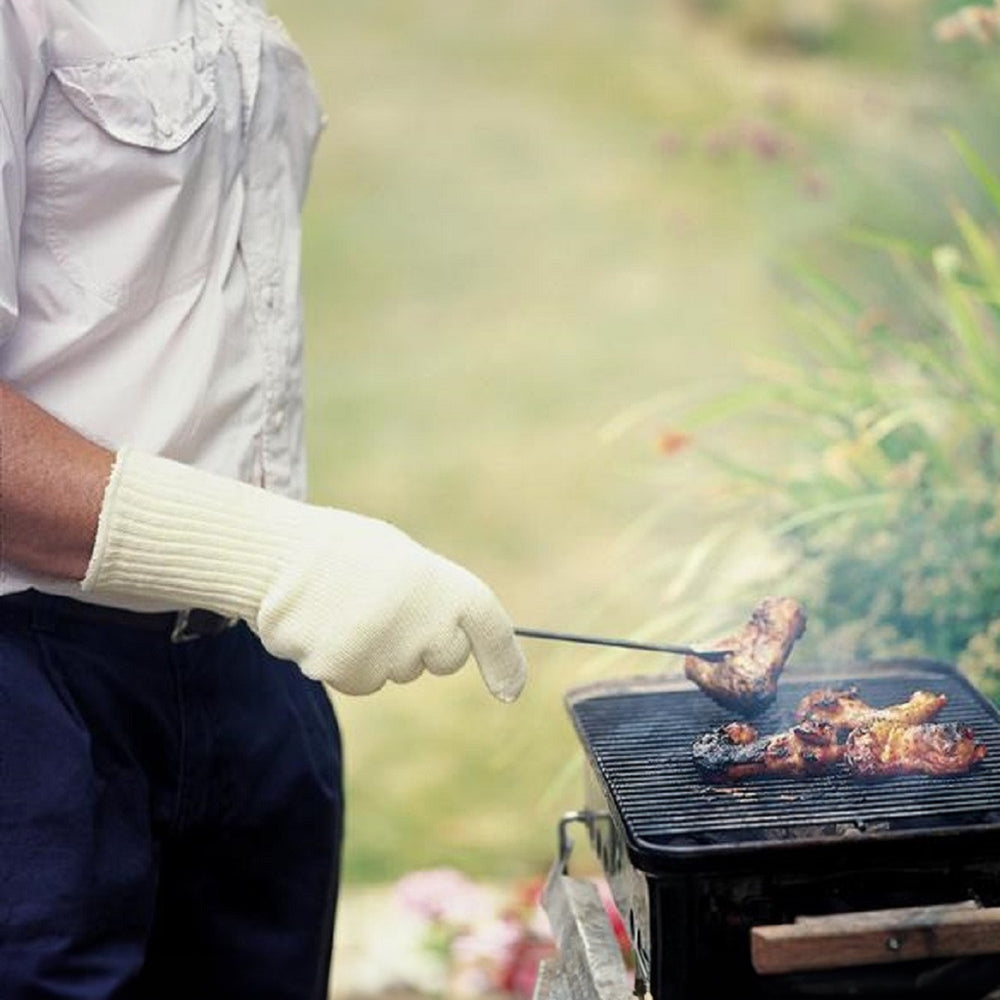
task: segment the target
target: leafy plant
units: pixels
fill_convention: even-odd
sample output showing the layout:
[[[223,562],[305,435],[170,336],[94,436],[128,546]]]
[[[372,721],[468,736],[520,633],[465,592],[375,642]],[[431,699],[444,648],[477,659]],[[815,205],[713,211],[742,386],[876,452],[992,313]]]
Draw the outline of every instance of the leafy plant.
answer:
[[[904,3],[894,3],[890,0],[773,0],[764,4],[757,0],[687,0],[688,6],[699,14],[724,24],[735,38],[750,47],[780,53],[814,54],[833,51],[851,57],[874,52],[880,61],[897,47],[896,42],[901,32],[910,35],[926,22],[931,0],[910,0]]]
[[[994,219],[982,223],[959,203],[952,204],[953,241],[925,248],[888,237],[857,233],[860,246],[891,258],[905,294],[890,309],[858,301],[844,288],[807,269],[797,269],[796,338],[790,351],[758,360],[737,407],[742,430],[752,417],[760,440],[775,442],[773,448],[755,449],[753,462],[734,460],[730,452],[710,452],[732,488],[770,530],[784,557],[780,562],[781,587],[810,601],[810,637],[821,646],[859,655],[920,655],[960,662],[993,696],[1000,696],[1000,272],[1000,249]],[[1000,215],[1000,180],[960,137],[954,145]]]

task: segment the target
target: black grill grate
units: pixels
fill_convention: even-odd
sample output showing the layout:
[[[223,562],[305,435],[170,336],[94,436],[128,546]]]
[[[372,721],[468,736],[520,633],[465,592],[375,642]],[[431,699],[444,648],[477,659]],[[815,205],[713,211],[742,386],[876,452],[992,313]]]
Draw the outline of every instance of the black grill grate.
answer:
[[[841,768],[823,777],[755,779],[728,786],[707,784],[691,760],[691,744],[700,735],[735,718],[685,681],[637,687],[606,685],[590,693],[574,692],[567,699],[571,717],[598,777],[621,820],[627,841],[645,851],[674,845],[737,844],[918,829],[942,829],[984,822],[1000,824],[1000,718],[992,705],[951,669],[907,662],[875,665],[844,675],[795,676],[790,670],[782,680],[776,704],[753,722],[762,734],[786,728],[801,697],[820,686],[856,684],[862,697],[875,707],[903,702],[918,688],[947,694],[949,701],[936,721],[967,723],[988,749],[987,756],[970,774],[947,778],[908,776],[872,782],[859,781]]]

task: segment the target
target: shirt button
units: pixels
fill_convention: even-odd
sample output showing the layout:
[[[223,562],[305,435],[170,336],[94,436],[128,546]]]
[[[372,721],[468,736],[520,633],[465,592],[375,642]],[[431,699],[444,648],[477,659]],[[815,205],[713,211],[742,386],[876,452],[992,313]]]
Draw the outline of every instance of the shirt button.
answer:
[[[271,421],[273,429],[277,431],[281,429],[284,423],[284,409],[278,409],[273,412]]]
[[[163,116],[159,116],[156,120],[156,126],[159,132],[164,136],[169,138],[174,132],[174,124],[168,119]]]
[[[276,299],[274,287],[270,285],[265,287],[263,294],[263,300],[266,308],[270,310],[274,309]]]

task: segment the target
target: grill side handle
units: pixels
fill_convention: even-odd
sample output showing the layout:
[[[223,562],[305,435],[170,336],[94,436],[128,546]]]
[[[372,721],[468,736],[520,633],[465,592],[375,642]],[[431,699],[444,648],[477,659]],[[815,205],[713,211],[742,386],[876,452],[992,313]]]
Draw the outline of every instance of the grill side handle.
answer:
[[[856,966],[888,964],[925,959],[951,958],[1000,954],[1000,908],[984,908],[973,900],[960,903],[798,918],[791,924],[759,926],[751,929],[751,959],[755,970],[762,975],[851,968]]]
[[[566,829],[570,822],[590,822],[591,816],[585,813],[572,813],[563,817],[559,829],[560,850],[547,878],[542,895],[542,905],[548,917],[557,947],[556,958],[545,963],[536,985],[534,1000],[625,1000],[633,991],[621,952],[596,886],[589,880],[571,877],[568,873],[568,860],[573,846]]]

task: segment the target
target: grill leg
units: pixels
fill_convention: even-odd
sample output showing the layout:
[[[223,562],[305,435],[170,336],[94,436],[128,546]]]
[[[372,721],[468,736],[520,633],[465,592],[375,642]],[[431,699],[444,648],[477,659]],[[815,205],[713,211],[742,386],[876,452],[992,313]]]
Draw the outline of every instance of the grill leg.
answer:
[[[626,1000],[631,991],[628,974],[616,939],[596,886],[590,881],[573,878],[566,874],[573,841],[567,835],[568,823],[587,819],[583,814],[567,814],[559,826],[559,855],[548,876],[542,898],[558,948],[558,954],[540,979],[542,992],[536,989],[536,1000],[563,1000],[559,990],[568,991],[566,1000]]]
[[[543,960],[540,964],[533,994],[532,1000],[573,1000],[561,960],[557,958]]]

